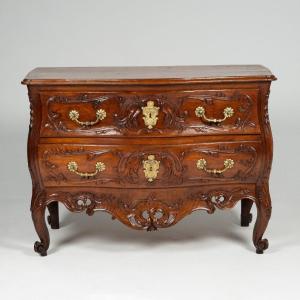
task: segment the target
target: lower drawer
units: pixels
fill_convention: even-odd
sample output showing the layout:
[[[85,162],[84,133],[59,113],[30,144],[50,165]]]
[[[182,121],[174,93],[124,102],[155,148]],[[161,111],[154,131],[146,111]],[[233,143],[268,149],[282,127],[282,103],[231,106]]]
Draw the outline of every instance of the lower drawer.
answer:
[[[55,186],[87,186],[129,188],[151,188],[185,186],[192,186],[206,184],[217,184],[242,182],[255,183],[260,172],[262,147],[260,141],[243,141],[225,142],[217,142],[192,144],[152,145],[147,144],[115,145],[39,144],[38,155],[40,170],[43,182],[46,187]]]

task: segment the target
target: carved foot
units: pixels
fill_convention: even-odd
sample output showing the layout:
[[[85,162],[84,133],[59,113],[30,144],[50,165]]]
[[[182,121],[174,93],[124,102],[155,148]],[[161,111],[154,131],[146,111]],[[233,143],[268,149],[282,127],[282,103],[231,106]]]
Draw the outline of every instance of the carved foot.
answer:
[[[59,217],[58,202],[52,202],[47,206],[50,214],[47,218],[48,223],[51,227],[53,229],[59,229]]]
[[[268,241],[267,239],[263,239],[259,241],[256,246],[256,253],[259,254],[263,254],[264,250],[268,249],[269,245]]]
[[[250,212],[251,208],[253,204],[253,201],[249,199],[242,199],[241,202],[241,226],[244,227],[248,227],[249,225],[252,221],[252,215]]]
[[[38,253],[42,256],[47,256],[47,250],[42,242],[36,241],[34,244],[34,251]]]
[[[256,203],[257,209],[257,218],[254,229],[253,234],[253,241],[254,245],[256,248],[256,253],[261,254],[268,248],[269,244],[267,239],[262,238],[265,231],[267,227],[271,214],[272,207],[271,206],[271,200],[270,198],[268,185],[269,184],[265,183],[261,186],[257,187],[257,199]]]

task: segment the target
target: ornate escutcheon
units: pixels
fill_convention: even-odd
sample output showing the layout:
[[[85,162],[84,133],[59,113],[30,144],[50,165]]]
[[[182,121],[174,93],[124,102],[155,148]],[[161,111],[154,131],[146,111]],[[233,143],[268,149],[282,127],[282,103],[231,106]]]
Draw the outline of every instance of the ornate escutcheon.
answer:
[[[144,173],[146,178],[149,182],[153,182],[156,178],[158,174],[159,171],[160,161],[155,160],[155,156],[153,155],[149,155],[147,160],[144,160],[143,163]]]
[[[156,124],[158,119],[158,113],[160,108],[155,106],[153,101],[147,101],[147,106],[143,107],[142,108],[143,114],[143,118],[144,122],[148,129],[152,129]]]

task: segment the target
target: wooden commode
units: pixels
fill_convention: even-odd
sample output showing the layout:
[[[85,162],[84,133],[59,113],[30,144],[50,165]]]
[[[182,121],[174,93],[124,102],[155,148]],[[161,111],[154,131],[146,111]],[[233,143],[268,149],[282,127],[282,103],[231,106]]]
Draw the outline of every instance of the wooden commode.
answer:
[[[85,212],[91,216],[97,211],[105,211],[129,227],[149,231],[172,226],[195,210],[205,210],[211,214],[217,209],[233,208],[241,199],[241,226],[248,226],[252,217],[250,212],[253,201],[257,208],[257,217],[253,233],[253,242],[258,254],[268,248],[268,242],[263,236],[271,215],[271,203],[268,184],[272,161],[272,137],[268,113],[268,100],[271,81],[277,79],[267,68],[257,65],[234,65],[230,66],[127,67],[61,68],[37,68],[30,72],[22,82],[28,86],[31,113],[28,144],[28,161],[33,185],[31,207],[33,221],[40,241],[35,242],[34,250],[42,255],[46,255],[49,245],[49,235],[45,219],[46,207],[49,212],[48,221],[53,229],[59,229],[58,202],[62,202],[71,212]]]

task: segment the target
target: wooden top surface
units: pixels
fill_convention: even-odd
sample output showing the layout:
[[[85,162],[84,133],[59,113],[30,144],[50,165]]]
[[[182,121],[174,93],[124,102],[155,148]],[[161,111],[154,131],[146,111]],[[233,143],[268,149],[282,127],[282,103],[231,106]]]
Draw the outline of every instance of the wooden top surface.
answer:
[[[265,67],[261,65],[216,65],[214,66],[166,66],[154,67],[150,66],[144,67],[66,67],[44,68],[37,68],[28,73],[22,83],[29,85],[53,85],[57,84],[61,85],[78,84],[161,84],[214,82],[237,81],[267,81],[276,80],[276,77]]]

